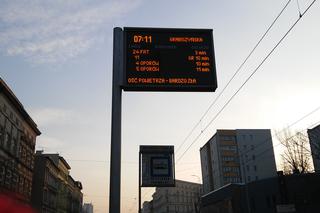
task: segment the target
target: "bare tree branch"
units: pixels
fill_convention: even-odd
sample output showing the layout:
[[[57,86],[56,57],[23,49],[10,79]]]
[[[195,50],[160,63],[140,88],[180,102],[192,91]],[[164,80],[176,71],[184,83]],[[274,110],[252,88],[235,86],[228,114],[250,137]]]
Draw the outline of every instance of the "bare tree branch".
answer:
[[[289,129],[285,129],[282,133],[277,132],[279,133],[276,134],[278,139],[285,149],[282,155],[282,165],[285,173],[291,172],[306,173],[310,171],[311,166],[310,159],[310,155],[309,142],[308,138],[305,134],[301,132],[297,132],[293,134]]]

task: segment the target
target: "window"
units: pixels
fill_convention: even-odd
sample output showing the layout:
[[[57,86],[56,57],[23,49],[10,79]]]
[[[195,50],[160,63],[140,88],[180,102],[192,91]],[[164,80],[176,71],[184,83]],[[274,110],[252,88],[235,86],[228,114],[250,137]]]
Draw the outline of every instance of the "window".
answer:
[[[232,171],[235,172],[239,172],[239,169],[236,167],[232,167]]]
[[[7,187],[9,187],[11,182],[12,175],[12,171],[8,169],[7,168],[6,174],[5,183]]]
[[[250,169],[249,165],[246,166],[247,171],[251,170]]]
[[[225,161],[234,161],[235,160],[234,157],[224,156],[226,157],[222,157],[222,160]]]
[[[220,136],[220,140],[227,141],[234,141],[234,137],[232,136]]]
[[[45,203],[47,203],[48,199],[48,194],[47,190],[44,190],[43,194],[44,192],[43,197],[44,204]]]
[[[250,140],[253,140],[253,135],[250,135]]]
[[[14,191],[18,191],[18,186],[19,178],[17,174],[15,173],[13,173],[12,184],[14,188]]]
[[[271,201],[269,196],[266,196],[266,203],[268,208],[271,208]]]
[[[0,146],[3,146],[4,132],[4,127],[0,126]]]
[[[249,175],[247,179],[248,179],[248,183],[249,182],[251,181],[251,177]]]
[[[254,150],[254,145],[251,145],[251,150]]]
[[[24,179],[21,175],[20,177],[19,180],[19,192],[22,193],[23,191],[24,183]]]
[[[229,167],[224,167],[223,170],[225,172],[230,172],[231,170],[231,168]]]
[[[255,178],[256,182],[258,180],[258,176],[256,176]]]
[[[7,112],[7,107],[4,103],[3,108],[3,110],[6,115]]]
[[[258,166],[254,165],[254,171],[257,171],[257,167]]]
[[[10,146],[10,134],[8,133],[6,133],[5,138],[4,144],[4,148],[5,148],[9,150]]]
[[[11,150],[14,155],[16,155],[17,147],[17,139],[13,138],[12,143],[12,145]]]
[[[5,168],[3,164],[0,168],[0,185],[2,185],[3,180],[4,182],[5,174]]]
[[[251,208],[254,212],[256,210],[255,201],[254,197],[251,197]]]
[[[220,149],[226,151],[236,151],[237,150],[236,146],[221,146]]]
[[[252,160],[255,160],[255,155],[252,155]]]

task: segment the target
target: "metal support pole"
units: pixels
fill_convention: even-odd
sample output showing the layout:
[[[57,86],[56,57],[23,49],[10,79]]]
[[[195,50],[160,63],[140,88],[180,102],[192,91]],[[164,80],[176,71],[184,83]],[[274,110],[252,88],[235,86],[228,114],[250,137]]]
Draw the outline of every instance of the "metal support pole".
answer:
[[[110,176],[109,211],[111,213],[120,213],[121,187],[121,107],[121,97],[122,93],[120,85],[121,85],[121,78],[123,70],[123,32],[121,28],[114,28],[113,59],[113,74],[112,97],[112,106],[111,129],[111,145],[110,168]]]
[[[139,205],[138,209],[138,213],[141,213],[141,154],[139,151],[139,198],[138,205]]]

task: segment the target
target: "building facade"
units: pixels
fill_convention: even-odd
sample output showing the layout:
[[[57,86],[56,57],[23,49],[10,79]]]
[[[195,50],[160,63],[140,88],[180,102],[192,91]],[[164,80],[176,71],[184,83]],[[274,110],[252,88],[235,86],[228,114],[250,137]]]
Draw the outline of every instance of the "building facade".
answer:
[[[276,167],[273,149],[271,133],[270,130],[259,129],[250,129],[244,130],[217,130],[216,134],[202,147],[200,149],[201,167],[202,171],[203,187],[204,193],[208,193],[221,187],[229,183],[246,183],[257,180],[276,176]]]
[[[279,171],[279,176],[256,181],[245,184],[229,184],[205,195],[201,199],[201,213],[283,213],[310,213],[319,212],[320,206],[320,199],[318,195],[320,187],[320,175],[315,173],[292,175],[284,175]]]
[[[38,210],[38,212],[43,212],[52,213],[57,212],[57,205],[58,193],[59,181],[57,175],[59,173],[59,169],[57,165],[53,161],[49,156],[42,155],[37,152],[35,159],[35,169],[33,181],[32,196],[32,204],[34,208]]]
[[[155,192],[152,196],[153,198],[152,202],[152,206],[145,204],[144,207],[148,208],[148,210],[144,208],[142,212],[163,213],[194,213],[198,212],[197,208],[199,207],[200,195],[202,189],[202,185],[197,183],[188,182],[186,181],[176,180],[176,184],[175,187],[157,187]]]
[[[21,103],[4,81],[0,77],[0,193],[4,193],[12,195],[17,199],[25,203],[30,203],[31,197],[32,182],[34,167],[34,154],[36,141],[36,137],[41,134],[36,124],[29,115]]]
[[[320,125],[317,126],[311,129],[307,129],[309,130],[307,131],[309,139],[311,151],[313,162],[315,172],[320,172]]]
[[[69,171],[71,168],[64,158],[56,154],[45,154],[41,151],[37,151],[35,157],[35,169],[32,192],[32,206],[40,212],[43,213],[80,213],[82,209],[82,204],[83,196],[81,190],[82,190],[82,186],[80,182],[75,180],[69,175]]]

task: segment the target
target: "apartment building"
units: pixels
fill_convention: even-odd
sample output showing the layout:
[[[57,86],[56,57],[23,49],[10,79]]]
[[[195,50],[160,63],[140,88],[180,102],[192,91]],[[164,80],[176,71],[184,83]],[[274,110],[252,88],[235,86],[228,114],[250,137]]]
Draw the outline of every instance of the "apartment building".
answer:
[[[80,213],[82,209],[83,195],[81,191],[82,190],[82,186],[81,182],[75,180],[70,176],[69,171],[71,168],[64,158],[57,154],[45,154],[41,151],[37,151],[35,157],[35,170],[33,182],[32,195],[32,205],[38,212],[45,213]]]
[[[13,196],[17,199],[25,203],[30,203],[31,196],[32,182],[34,167],[34,154],[36,141],[36,137],[41,134],[36,124],[29,115],[22,104],[15,95],[6,83],[0,78],[0,193],[7,193]]]
[[[200,154],[204,193],[207,193],[217,189],[229,183],[246,183],[257,180],[276,176],[276,167],[272,142],[271,131],[267,129],[240,129],[238,130],[217,130],[216,134],[202,147],[200,149]]]

